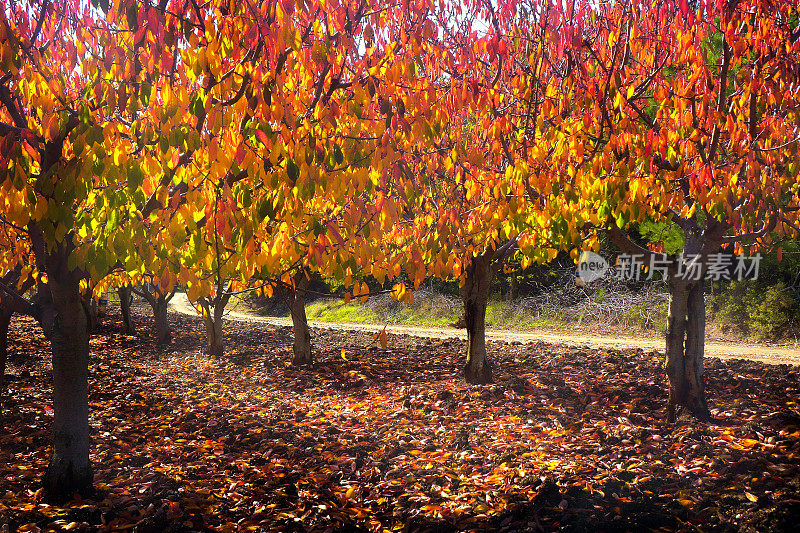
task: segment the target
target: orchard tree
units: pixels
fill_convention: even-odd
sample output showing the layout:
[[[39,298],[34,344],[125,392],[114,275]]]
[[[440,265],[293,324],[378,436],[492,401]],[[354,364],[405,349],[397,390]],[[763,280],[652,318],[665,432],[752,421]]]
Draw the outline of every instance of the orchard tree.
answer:
[[[52,346],[54,410],[53,431],[53,454],[44,482],[49,495],[56,497],[91,490],[92,471],[89,459],[88,402],[87,398],[89,348],[87,322],[81,300],[88,276],[99,282],[117,258],[105,241],[106,230],[116,225],[127,201],[127,190],[122,183],[121,162],[130,148],[125,126],[117,122],[118,54],[125,55],[125,44],[113,29],[113,17],[106,18],[81,2],[43,0],[6,6],[0,26],[0,128],[2,148],[0,171],[1,189],[0,218],[13,224],[33,255],[34,267],[26,275],[35,274],[37,301],[31,306],[19,292],[11,290],[15,305],[33,315],[42,326]],[[98,61],[94,54],[106,54],[106,61]],[[27,276],[19,282],[29,283]]]
[[[261,76],[262,100],[257,100],[247,145],[253,148],[265,171],[257,179],[249,174],[247,183],[254,185],[245,192],[257,225],[243,255],[242,276],[288,287],[295,335],[293,363],[302,365],[313,361],[304,304],[311,272],[337,280],[352,289],[346,296],[366,297],[368,292],[362,278],[373,275],[381,284],[401,272],[405,251],[396,239],[409,224],[404,224],[399,196],[411,174],[413,156],[407,149],[413,134],[422,131],[424,118],[432,113],[429,100],[413,98],[403,101],[402,94],[416,92],[421,79],[416,76],[413,55],[420,52],[427,2],[412,2],[388,6],[375,2],[350,2],[335,6],[323,5],[293,15],[299,44],[269,77]]]
[[[664,2],[651,6],[629,1],[600,5],[596,10],[584,12],[575,72],[576,81],[567,123],[577,130],[569,173],[577,193],[568,203],[581,206],[580,217],[570,225],[577,231],[584,222],[605,233],[618,248],[666,272],[671,293],[666,338],[666,369],[669,380],[668,419],[674,421],[678,409],[684,408],[701,421],[711,419],[702,377],[705,331],[705,275],[713,254],[726,246],[740,253],[762,249],[774,238],[798,234],[798,170],[796,160],[800,121],[800,97],[795,89],[800,71],[800,19],[793,1],[766,2],[745,0],[733,2],[700,2],[690,9],[686,1]],[[676,256],[654,255],[658,245],[639,247],[627,235],[628,225],[646,220],[667,221],[679,227],[683,235],[683,254]]]
[[[447,5],[431,14],[432,29],[426,32],[429,53],[421,59],[419,76],[426,78],[432,89],[418,96],[435,109],[428,124],[419,134],[423,144],[415,149],[422,180],[415,184],[418,198],[412,208],[416,231],[408,240],[412,259],[410,271],[417,286],[426,274],[459,278],[468,340],[464,378],[471,383],[488,383],[493,379],[485,342],[485,317],[491,280],[496,269],[514,254],[521,251],[523,264],[554,258],[553,214],[560,211],[551,206],[556,157],[548,147],[561,145],[560,111],[552,105],[553,96],[564,90],[563,51],[556,45],[563,38],[553,30],[562,25],[564,14],[562,7],[536,2],[497,5],[488,1],[480,0],[462,5]],[[433,149],[426,148],[423,143],[433,144]]]
[[[116,292],[120,303],[120,308],[124,330],[130,335],[136,335],[136,329],[132,318],[131,307],[133,295],[132,290],[132,286],[128,283],[123,282],[122,284],[117,286]]]
[[[153,333],[157,346],[162,348],[169,345],[172,340],[172,333],[169,325],[168,314],[169,304],[174,296],[176,289],[173,281],[177,276],[169,271],[166,267],[162,267],[158,276],[150,272],[142,276],[139,283],[131,289],[131,293],[142,298],[150,305],[153,312]]]

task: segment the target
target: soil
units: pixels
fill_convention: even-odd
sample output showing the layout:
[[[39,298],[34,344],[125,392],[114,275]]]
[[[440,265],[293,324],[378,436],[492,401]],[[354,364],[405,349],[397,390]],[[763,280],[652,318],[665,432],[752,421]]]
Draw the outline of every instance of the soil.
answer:
[[[90,418],[97,497],[51,506],[42,501],[38,482],[48,463],[52,414],[48,343],[31,319],[16,318],[12,325],[8,388],[0,403],[0,531],[382,531],[768,531],[791,531],[800,507],[800,368],[743,360],[706,359],[706,383],[715,423],[703,425],[683,416],[676,424],[665,424],[666,387],[660,354],[639,349],[585,348],[538,342],[489,340],[495,384],[471,387],[459,377],[466,343],[461,340],[389,334],[385,349],[364,326],[312,331],[316,363],[302,368],[291,367],[291,328],[242,319],[225,323],[226,355],[215,360],[203,355],[203,327],[199,317],[170,313],[174,343],[161,350],[154,345],[151,315],[143,305],[135,316],[139,337],[124,334],[119,315],[110,315],[91,339]]]
[[[524,343],[541,341],[542,342],[594,349],[611,348],[619,349],[636,348],[649,352],[656,351],[663,353],[665,342],[664,337],[646,336],[633,336],[621,330],[617,335],[595,334],[583,330],[573,333],[554,330],[508,331],[487,328],[486,335],[487,340]],[[784,346],[738,342],[724,342],[706,340],[705,353],[707,357],[718,357],[722,359],[744,359],[774,364],[800,365],[800,349]],[[387,333],[437,339],[466,339],[466,330],[452,327],[429,327],[401,325],[334,322],[309,320],[310,328],[354,331],[379,332],[385,328]],[[233,309],[226,313],[226,318],[234,321],[259,323],[282,327],[291,326],[291,318],[259,316],[241,307]],[[197,315],[184,293],[177,293],[170,304],[174,311],[188,315]]]

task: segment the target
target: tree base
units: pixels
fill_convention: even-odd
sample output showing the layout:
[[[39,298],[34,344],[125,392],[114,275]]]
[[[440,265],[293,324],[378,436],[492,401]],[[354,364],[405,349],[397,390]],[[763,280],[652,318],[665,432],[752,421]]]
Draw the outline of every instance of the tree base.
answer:
[[[164,336],[157,336],[156,343],[158,347],[162,348],[167,346],[171,344],[172,340],[172,338],[170,334],[168,334]]]
[[[686,402],[679,405],[669,403],[667,407],[667,422],[671,424],[675,423],[681,414],[685,414],[690,417],[699,422],[706,423],[713,423],[714,419],[705,403],[698,400],[693,402]]]
[[[85,498],[90,498],[96,493],[93,484],[93,473],[90,466],[76,470],[72,464],[53,460],[50,465],[42,480],[45,498],[48,502],[55,503],[63,502],[72,499],[76,493]]]
[[[293,357],[291,363],[292,366],[302,366],[311,365],[313,362],[313,357],[310,351],[305,353],[294,351]]]
[[[207,347],[205,351],[206,355],[213,358],[221,358],[224,354],[224,347],[221,345],[213,345]]]
[[[477,368],[468,363],[464,367],[464,377],[467,382],[471,384],[488,384],[493,382],[491,367],[487,364],[481,366]]]

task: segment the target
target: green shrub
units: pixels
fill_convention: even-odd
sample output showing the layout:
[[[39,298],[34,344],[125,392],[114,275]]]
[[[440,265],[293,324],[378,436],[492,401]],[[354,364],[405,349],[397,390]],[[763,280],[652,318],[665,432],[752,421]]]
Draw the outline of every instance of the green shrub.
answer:
[[[629,325],[638,327],[644,330],[650,330],[665,334],[666,328],[668,309],[668,302],[661,302],[659,303],[638,303],[634,304],[626,311],[622,315],[623,320]]]
[[[782,281],[766,289],[761,297],[755,299],[751,302],[750,317],[750,323],[752,331],[759,339],[775,339],[788,328],[796,303],[786,290],[786,286]]]
[[[785,283],[781,281],[769,286],[752,280],[738,280],[730,283],[727,287],[722,286],[720,292],[712,299],[711,308],[717,322],[723,331],[732,330],[744,335],[751,335],[763,340],[776,338],[789,329],[793,317],[798,314],[798,303],[789,292]]]
[[[750,311],[756,304],[757,293],[755,285],[751,280],[738,280],[730,283],[727,288],[723,286],[719,294],[713,299],[712,308],[716,310],[716,318],[723,331],[734,330],[742,334],[749,334]]]

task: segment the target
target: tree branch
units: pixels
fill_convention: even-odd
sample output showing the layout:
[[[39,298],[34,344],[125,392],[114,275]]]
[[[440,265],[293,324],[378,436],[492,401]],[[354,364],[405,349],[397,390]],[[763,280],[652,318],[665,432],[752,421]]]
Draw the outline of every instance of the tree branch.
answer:
[[[42,6],[37,23],[36,27],[32,36],[30,44],[25,48],[28,50],[35,46],[35,43],[42,28],[47,9],[49,8],[50,0],[45,0]]]
[[[717,98],[717,112],[721,113],[725,106],[727,86],[727,80],[732,50],[723,34],[723,40],[722,44],[723,50],[723,54],[721,70],[719,78],[719,88]],[[713,161],[715,156],[720,136],[720,127],[715,123],[710,142],[707,155],[709,161]]]
[[[723,244],[733,243],[748,240],[752,240],[760,238],[773,231],[777,224],[778,218],[775,212],[773,212],[768,220],[764,222],[764,224],[760,230],[755,231],[738,235],[723,237],[721,239]]]
[[[619,228],[613,220],[605,229],[610,241],[625,253],[631,255],[641,255],[648,259],[653,255],[652,251],[644,247],[638,245],[631,240],[626,233]]]
[[[29,316],[35,317],[33,304],[21,295],[15,290],[6,284],[6,278],[0,281],[0,301],[13,312]]]

